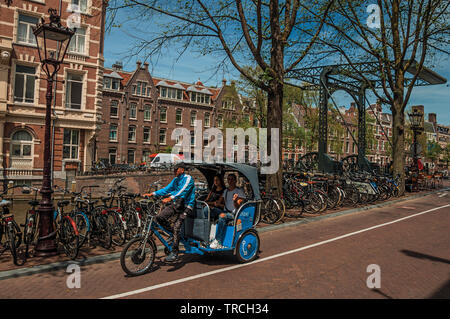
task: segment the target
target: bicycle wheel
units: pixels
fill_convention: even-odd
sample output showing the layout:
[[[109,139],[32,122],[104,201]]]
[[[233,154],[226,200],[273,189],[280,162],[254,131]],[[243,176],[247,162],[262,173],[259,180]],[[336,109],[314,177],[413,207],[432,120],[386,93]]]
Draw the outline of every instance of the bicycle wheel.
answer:
[[[283,219],[285,215],[286,208],[285,207],[284,201],[285,200],[277,198],[279,199],[275,199],[278,203],[281,209],[281,213],[277,221],[275,222],[277,222]]]
[[[32,244],[35,237],[36,231],[37,222],[36,221],[36,215],[34,214],[30,214],[25,222],[25,226],[23,230],[23,240],[24,244],[28,246]]]
[[[62,219],[59,234],[59,240],[63,247],[64,251],[67,256],[73,260],[77,257],[79,250],[79,235],[74,221],[70,217],[66,217]]]
[[[108,249],[111,247],[112,243],[112,230],[109,222],[108,221],[108,215],[97,215],[95,218],[96,229],[95,233],[100,244],[103,248]]]
[[[9,225],[8,228],[8,236],[9,246],[13,259],[14,264],[18,266],[24,265],[25,259],[22,259],[20,263],[18,257],[18,252],[17,250],[20,245],[22,241],[22,237],[21,233],[17,231],[17,228],[13,225]]]
[[[121,266],[125,273],[131,276],[136,276],[145,274],[150,271],[155,259],[156,251],[156,246],[152,238],[149,238],[145,241],[143,237],[139,237],[131,240],[124,248],[121,253],[120,260]]]
[[[323,204],[323,199],[320,195],[320,194],[313,192],[309,192],[304,194],[306,203],[305,202],[304,210],[305,212],[313,214],[319,213],[322,208]]]
[[[137,211],[133,208],[129,208],[124,214],[124,218],[126,223],[127,228],[126,231],[126,239],[130,239],[134,237],[139,233],[140,229],[140,225],[141,223],[139,215]]]
[[[261,217],[261,221],[262,221],[267,224],[273,224],[277,221],[278,221],[282,214],[282,208],[276,200],[271,198],[265,198],[264,201],[263,207],[264,207],[263,211],[264,213]]]
[[[74,221],[77,228],[77,230],[79,234],[79,240],[78,245],[80,249],[84,244],[91,230],[91,227],[89,219],[84,212],[76,212],[73,214],[71,214],[71,217]]]
[[[122,219],[122,215],[116,211],[109,211],[107,217],[108,215],[108,223],[111,230],[112,243],[115,245],[121,246],[125,243],[126,239],[126,231],[125,227],[124,222]]]

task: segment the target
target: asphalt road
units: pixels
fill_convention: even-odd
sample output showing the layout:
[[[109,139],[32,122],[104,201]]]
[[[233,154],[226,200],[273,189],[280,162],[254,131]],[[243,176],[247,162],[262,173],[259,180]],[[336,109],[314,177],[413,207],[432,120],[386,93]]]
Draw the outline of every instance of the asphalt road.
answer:
[[[450,193],[432,195],[383,207],[280,229],[261,234],[261,253],[258,259],[248,264],[237,264],[232,256],[184,256],[182,262],[174,265],[166,265],[157,256],[156,270],[146,275],[138,277],[125,277],[118,260],[81,267],[80,280],[81,287],[69,289],[66,284],[70,274],[63,270],[4,280],[0,281],[0,298],[181,298],[200,299],[207,298],[258,299],[267,298],[286,299],[309,298],[450,298]],[[379,288],[368,287],[367,282],[379,284]]]

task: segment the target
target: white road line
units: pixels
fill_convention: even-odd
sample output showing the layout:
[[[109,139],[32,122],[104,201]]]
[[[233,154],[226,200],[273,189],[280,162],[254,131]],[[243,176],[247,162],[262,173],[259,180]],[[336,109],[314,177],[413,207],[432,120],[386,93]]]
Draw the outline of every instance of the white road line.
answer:
[[[445,196],[449,193],[446,192],[442,194],[437,197],[441,197],[440,198]]]
[[[169,286],[205,277],[224,272],[248,266],[287,255],[302,251],[311,248],[326,244],[335,241],[352,236],[368,231],[389,225],[415,217],[421,215],[441,209],[446,207],[450,207],[450,204],[438,207],[401,218],[388,222],[353,232],[333,238],[299,248],[263,258],[261,258],[249,263],[236,265],[200,274],[176,280],[159,284],[136,290],[135,290],[102,298],[100,299],[114,299],[121,298],[146,292]]]

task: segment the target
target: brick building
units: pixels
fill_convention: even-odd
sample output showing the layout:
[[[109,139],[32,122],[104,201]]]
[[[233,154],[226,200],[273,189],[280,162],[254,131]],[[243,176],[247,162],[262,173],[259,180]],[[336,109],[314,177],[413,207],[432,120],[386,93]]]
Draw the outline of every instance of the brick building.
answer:
[[[392,114],[382,112],[382,107],[378,102],[366,108],[366,117],[371,120],[367,122],[366,135],[370,136],[367,140],[366,151],[366,156],[369,161],[384,165],[388,164],[390,160],[390,148],[389,143],[385,134],[390,138],[392,137]],[[351,103],[350,108],[341,107],[339,110],[343,118],[336,114],[336,121],[342,125],[340,130],[334,130],[330,127],[328,131],[328,155],[339,161],[350,155],[354,155],[358,153],[357,138],[358,140],[358,132],[357,119],[358,115],[357,108],[355,103]],[[308,117],[317,123],[312,125],[318,139],[318,121],[317,108],[309,107],[305,107],[301,105],[295,105],[293,108],[293,114],[299,127],[306,127],[306,122]],[[297,161],[302,156],[309,152],[317,152],[318,148],[318,142],[317,142],[309,148],[303,143],[300,147],[285,147],[283,153],[283,159],[290,159]],[[344,124],[343,119],[348,126],[348,131]],[[332,116],[331,109],[328,116]],[[376,115],[380,121],[375,120]],[[357,140],[353,140],[352,135]],[[312,127],[310,122],[309,127]]]
[[[108,159],[110,163],[123,163],[136,164],[148,161],[149,155],[159,152],[170,152],[172,147],[178,142],[171,139],[172,132],[176,128],[187,128],[191,133],[191,146],[204,142],[196,141],[193,133],[196,120],[201,120],[204,129],[211,127],[224,128],[225,121],[229,120],[236,123],[243,118],[250,118],[251,105],[237,93],[234,82],[228,85],[224,79],[221,87],[207,87],[198,80],[195,84],[155,77],[150,74],[147,63],[142,64],[138,60],[135,70],[131,72],[123,70],[121,64],[117,63],[104,71],[103,112],[103,122],[96,142],[98,159]]]
[[[14,0],[8,8],[3,1],[0,5],[0,51],[1,55],[0,72],[0,160],[3,180],[12,180],[18,183],[29,183],[33,180],[42,180],[44,141],[44,128],[46,97],[46,85],[45,74],[41,69],[37,48],[32,28],[42,18],[49,22],[48,8],[56,8],[60,12],[62,25],[67,25],[67,20],[75,5],[80,7],[81,24],[72,39],[63,64],[57,75],[58,82],[54,91],[53,115],[53,175],[56,183],[69,182],[90,163],[94,155],[93,141],[101,119],[103,58],[103,43],[105,8],[106,3],[101,0],[79,0],[59,1],[55,0],[35,1]]]

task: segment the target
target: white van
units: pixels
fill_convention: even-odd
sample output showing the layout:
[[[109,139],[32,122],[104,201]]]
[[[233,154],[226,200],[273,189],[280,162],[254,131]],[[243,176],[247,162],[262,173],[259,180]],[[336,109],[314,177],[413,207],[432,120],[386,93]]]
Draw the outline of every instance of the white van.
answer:
[[[174,164],[180,161],[181,161],[181,159],[178,155],[169,153],[158,153],[153,159],[151,163],[150,162],[150,167],[158,167],[162,165],[169,165]]]

